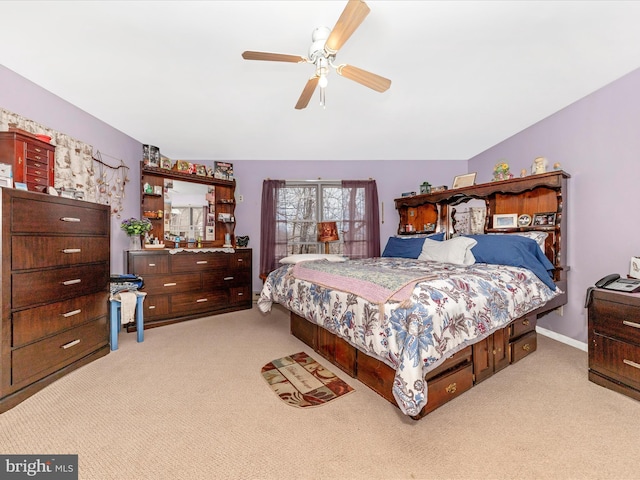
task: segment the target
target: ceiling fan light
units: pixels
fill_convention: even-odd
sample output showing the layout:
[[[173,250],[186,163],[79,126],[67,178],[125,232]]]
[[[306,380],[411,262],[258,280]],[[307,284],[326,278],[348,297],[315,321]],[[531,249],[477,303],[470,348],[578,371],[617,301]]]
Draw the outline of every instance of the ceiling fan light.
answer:
[[[318,86],[323,89],[327,86],[328,82],[327,76],[324,74],[320,75],[318,85]]]

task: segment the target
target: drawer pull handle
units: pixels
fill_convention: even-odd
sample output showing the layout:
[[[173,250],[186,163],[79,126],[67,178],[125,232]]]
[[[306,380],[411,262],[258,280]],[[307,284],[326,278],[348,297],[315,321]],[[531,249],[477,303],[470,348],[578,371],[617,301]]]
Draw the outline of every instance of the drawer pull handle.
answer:
[[[64,222],[78,222],[82,221],[78,218],[74,217],[61,217],[61,219],[60,220]]]
[[[78,314],[81,313],[82,310],[80,309],[76,309],[78,310],[75,310],[62,314],[63,317],[67,318]]]
[[[157,265],[155,263],[151,263],[147,265],[150,267],[154,267]]]
[[[206,264],[209,262],[207,261],[198,261],[195,263],[199,265],[202,264]]]
[[[626,320],[622,322],[624,325],[629,326],[635,328],[639,328],[640,330],[640,324],[638,323],[627,321]]]
[[[70,248],[68,249],[64,249],[63,248],[62,253],[67,254],[77,253],[81,253],[81,249],[77,248]]]
[[[624,359],[623,358],[623,363],[624,363],[635,368],[640,369],[640,364],[637,363],[630,360]]]
[[[240,258],[236,260],[239,262],[237,263],[241,263],[244,261],[242,260],[244,259]]]
[[[457,388],[457,383],[454,382],[454,383],[449,384],[445,389],[446,392],[450,394],[452,394],[456,392]]]
[[[150,311],[151,310],[156,308],[156,306],[154,305],[152,305],[148,307]]]
[[[201,298],[203,299],[198,299],[197,298],[196,303],[201,303],[206,302],[209,300],[206,298]]]
[[[223,280],[227,281],[232,280],[235,278],[232,276],[227,276],[229,277],[224,277]]]
[[[34,147],[34,151],[38,152],[42,152],[42,150],[40,148],[36,147]]]
[[[527,343],[522,346],[522,348],[523,350],[528,352],[529,350],[530,352],[531,346]]]
[[[244,295],[243,292],[239,292],[237,295],[238,297],[239,295],[239,297]]]
[[[173,283],[166,283],[162,286],[168,287],[171,286],[175,286],[178,284],[175,282],[171,282]]]
[[[67,286],[76,284],[81,283],[82,280],[80,279],[74,279],[72,280],[68,280],[61,283],[66,286]]]
[[[522,321],[522,325],[524,326],[528,326],[530,323],[531,322],[527,319],[526,319]]]
[[[61,346],[63,347],[60,348],[67,349],[76,345],[80,343],[81,340],[79,338]]]

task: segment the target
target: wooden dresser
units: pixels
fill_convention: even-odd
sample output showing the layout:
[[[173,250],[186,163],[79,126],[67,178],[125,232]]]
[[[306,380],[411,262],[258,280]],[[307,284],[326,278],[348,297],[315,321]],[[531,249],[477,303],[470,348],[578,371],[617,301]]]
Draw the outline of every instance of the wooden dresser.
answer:
[[[0,132],[0,163],[12,164],[13,178],[14,182],[26,183],[29,190],[42,192],[46,191],[47,186],[54,186],[55,146],[41,140],[26,132],[8,131],[10,132]]]
[[[0,328],[0,412],[6,411],[65,374],[108,353],[108,289],[110,273],[110,210],[108,206],[25,191],[3,188],[1,192],[2,250],[2,314]]]
[[[252,249],[237,249],[232,253],[210,251],[186,250],[173,254],[167,249],[156,251],[152,250],[130,251],[126,252],[126,267],[127,273],[139,275],[145,280],[143,289],[147,294],[144,304],[144,319],[145,329],[214,314],[252,308]]]
[[[592,291],[592,298],[588,308],[588,336],[589,380],[600,385],[640,401],[640,294],[631,294],[600,289]]]

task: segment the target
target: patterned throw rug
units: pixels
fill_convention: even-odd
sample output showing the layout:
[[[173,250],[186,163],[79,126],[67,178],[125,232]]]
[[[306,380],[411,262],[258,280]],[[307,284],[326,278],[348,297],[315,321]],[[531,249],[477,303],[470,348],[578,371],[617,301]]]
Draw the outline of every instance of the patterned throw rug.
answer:
[[[353,391],[351,387],[304,352],[301,352],[274,360],[262,367],[262,375],[273,390],[285,403],[299,408],[318,406],[340,397]]]

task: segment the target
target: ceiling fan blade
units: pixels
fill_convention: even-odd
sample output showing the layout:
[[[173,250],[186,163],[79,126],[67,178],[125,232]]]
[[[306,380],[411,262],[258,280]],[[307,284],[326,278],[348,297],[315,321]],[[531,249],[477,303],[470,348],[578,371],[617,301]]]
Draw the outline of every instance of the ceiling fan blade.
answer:
[[[247,60],[277,61],[282,62],[298,63],[302,63],[307,62],[307,58],[302,56],[294,55],[265,52],[250,51],[246,51],[242,53],[242,57]]]
[[[306,108],[317,86],[319,80],[319,76],[315,75],[310,78],[305,86],[301,95],[294,109],[302,109]]]
[[[391,86],[391,80],[378,75],[350,65],[342,64],[337,67],[336,71],[338,74],[361,84],[379,92],[384,92]]]
[[[366,3],[361,0],[349,0],[337,22],[326,41],[324,49],[327,54],[334,55],[345,43],[364,20],[370,11]]]

